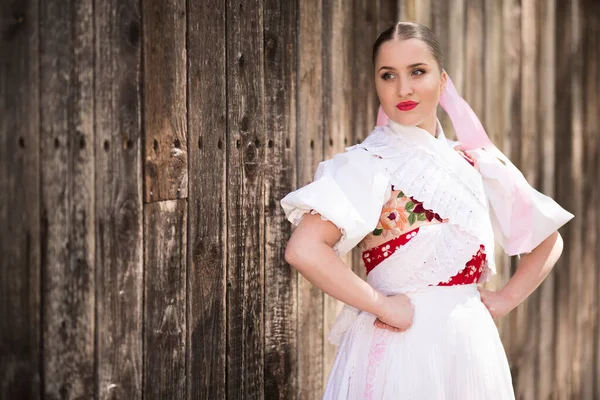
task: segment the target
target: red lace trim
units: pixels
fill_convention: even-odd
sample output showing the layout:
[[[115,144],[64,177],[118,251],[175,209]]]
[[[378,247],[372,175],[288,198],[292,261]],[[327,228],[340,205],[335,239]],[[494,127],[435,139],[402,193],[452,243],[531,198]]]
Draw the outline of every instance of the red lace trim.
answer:
[[[366,269],[368,275],[374,268],[400,248],[405,245],[419,233],[419,227],[413,230],[369,250],[362,252],[362,258]],[[438,283],[437,286],[450,286],[477,283],[483,272],[486,261],[485,247],[481,245],[479,250],[461,271],[447,281]]]

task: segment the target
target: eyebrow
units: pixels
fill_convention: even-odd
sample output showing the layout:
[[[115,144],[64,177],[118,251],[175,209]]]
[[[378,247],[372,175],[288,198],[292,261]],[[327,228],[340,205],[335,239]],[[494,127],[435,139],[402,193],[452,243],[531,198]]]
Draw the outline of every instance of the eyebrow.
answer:
[[[407,67],[408,69],[420,66],[426,66],[429,64],[423,63],[416,63],[412,64]],[[395,68],[387,66],[383,66],[379,68],[378,72],[382,70],[382,69],[395,70]]]

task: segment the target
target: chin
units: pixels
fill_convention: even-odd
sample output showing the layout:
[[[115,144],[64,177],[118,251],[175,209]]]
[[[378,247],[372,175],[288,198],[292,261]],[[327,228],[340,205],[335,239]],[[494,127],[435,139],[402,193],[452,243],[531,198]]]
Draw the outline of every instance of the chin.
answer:
[[[402,125],[407,126],[414,126],[418,125],[422,123],[424,119],[420,116],[416,115],[408,115],[408,113],[400,111],[398,111],[390,118],[395,122]]]

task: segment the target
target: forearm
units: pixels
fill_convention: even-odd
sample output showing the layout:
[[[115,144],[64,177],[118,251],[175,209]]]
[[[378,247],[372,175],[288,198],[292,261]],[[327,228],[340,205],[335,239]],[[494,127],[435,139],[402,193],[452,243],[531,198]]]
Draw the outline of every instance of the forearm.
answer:
[[[343,302],[360,310],[370,312],[378,317],[383,310],[385,296],[379,292],[358,276],[339,258],[331,247],[325,243],[313,242],[300,248],[288,245],[286,252],[286,261],[300,272],[311,283],[327,294]]]
[[[530,253],[523,256],[520,261],[517,270],[501,291],[501,292],[511,304],[511,309],[515,308],[527,298],[542,282],[552,269],[555,264],[562,253],[563,245],[562,239],[556,231]]]

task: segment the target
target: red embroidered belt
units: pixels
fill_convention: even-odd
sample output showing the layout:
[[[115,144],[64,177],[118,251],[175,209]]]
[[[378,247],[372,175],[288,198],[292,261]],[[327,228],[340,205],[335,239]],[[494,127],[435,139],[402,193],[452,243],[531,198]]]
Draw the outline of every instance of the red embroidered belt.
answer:
[[[419,227],[413,230],[369,250],[362,252],[362,257],[368,274],[379,264],[415,237],[419,231]],[[447,281],[438,283],[437,286],[450,286],[477,283],[482,275],[486,260],[485,248],[482,244],[479,250],[459,273],[453,276]]]

